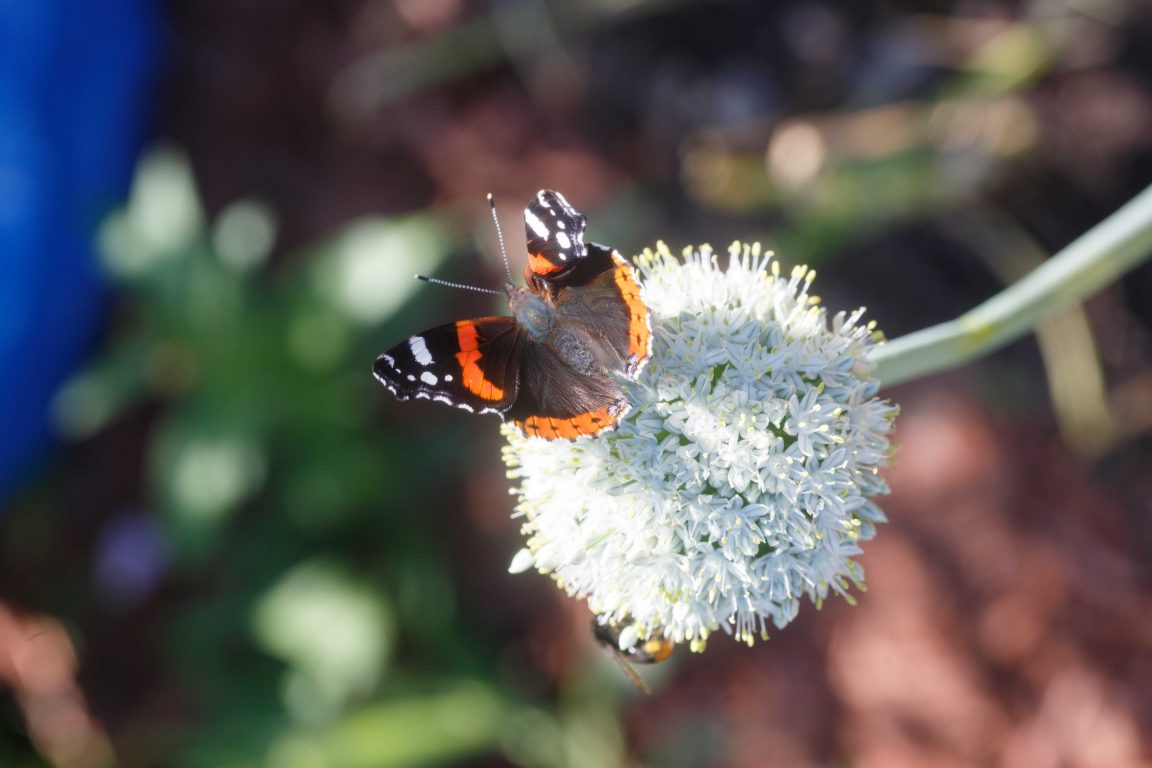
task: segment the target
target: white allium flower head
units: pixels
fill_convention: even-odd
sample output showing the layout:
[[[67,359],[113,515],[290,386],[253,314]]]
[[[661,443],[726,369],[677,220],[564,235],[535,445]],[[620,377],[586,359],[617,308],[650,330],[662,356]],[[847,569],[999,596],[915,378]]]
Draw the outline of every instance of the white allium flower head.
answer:
[[[863,571],[852,559],[885,516],[871,498],[888,491],[879,471],[890,458],[889,438],[897,408],[878,397],[869,354],[879,339],[872,323],[861,324],[862,309],[830,318],[809,291],[815,273],[801,266],[782,277],[779,263],[757,245],[733,244],[727,269],[721,269],[710,247],[686,251],[680,261],[661,243],[636,259],[654,333],[653,356],[638,380],[627,388],[634,407],[613,432],[570,442],[523,437],[506,425],[505,455],[528,542],[512,563],[513,572],[533,568],[550,575],[571,595],[584,598],[603,622],[623,627],[626,644],[659,632],[698,651],[717,628],[748,643],[766,636],[769,622],[781,629],[796,616],[803,595],[820,604],[831,590],[849,598],[851,585],[863,586]]]

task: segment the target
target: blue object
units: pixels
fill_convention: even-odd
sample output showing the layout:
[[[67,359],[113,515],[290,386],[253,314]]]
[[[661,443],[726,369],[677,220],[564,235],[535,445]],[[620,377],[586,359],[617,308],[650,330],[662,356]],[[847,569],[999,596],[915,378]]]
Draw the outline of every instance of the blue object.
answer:
[[[100,221],[125,196],[144,133],[158,52],[158,16],[154,0],[0,0],[0,502],[7,497],[32,460],[48,445],[51,433],[48,410],[52,396],[92,346],[107,295],[91,242]]]

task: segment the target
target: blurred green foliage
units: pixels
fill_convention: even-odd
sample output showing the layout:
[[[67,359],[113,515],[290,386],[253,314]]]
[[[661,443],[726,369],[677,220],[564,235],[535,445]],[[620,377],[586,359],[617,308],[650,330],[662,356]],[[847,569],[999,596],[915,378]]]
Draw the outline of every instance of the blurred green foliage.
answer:
[[[76,441],[94,440],[118,423],[146,414],[141,502],[161,534],[122,557],[158,559],[162,566],[126,595],[97,582],[107,602],[131,606],[144,595],[163,616],[155,637],[146,623],[125,642],[138,643],[140,662],[157,665],[164,680],[150,686],[177,690],[179,717],[159,708],[115,735],[127,741],[124,764],[202,767],[271,765],[288,767],[436,765],[490,753],[512,753],[522,765],[580,764],[564,756],[567,731],[560,718],[514,699],[498,681],[497,657],[474,628],[462,631],[441,532],[421,512],[458,472],[452,465],[429,467],[427,455],[459,455],[462,446],[445,444],[442,437],[383,431],[371,416],[386,399],[368,370],[378,351],[404,333],[386,322],[414,293],[413,272],[432,272],[456,244],[434,214],[359,220],[336,236],[276,265],[267,263],[277,224],[264,206],[238,201],[210,221],[201,207],[186,160],[173,150],[157,150],[142,162],[130,204],[106,222],[99,237],[105,262],[123,298],[107,348],[59,394],[55,412],[61,430]],[[592,728],[609,747],[587,753],[615,762],[619,748],[617,726],[610,716]],[[125,620],[104,614],[86,629],[99,636],[102,621]]]

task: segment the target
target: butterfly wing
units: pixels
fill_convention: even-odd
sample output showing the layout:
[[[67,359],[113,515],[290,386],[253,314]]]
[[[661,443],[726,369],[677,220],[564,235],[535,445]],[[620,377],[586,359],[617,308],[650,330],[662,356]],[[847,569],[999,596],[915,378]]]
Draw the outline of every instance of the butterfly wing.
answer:
[[[375,377],[400,400],[429,399],[474,412],[504,414],[516,400],[519,387],[518,351],[523,343],[522,335],[512,317],[484,317],[435,327],[398,344],[377,358],[373,370]]]
[[[601,369],[579,374],[564,363],[551,346],[526,340],[523,346],[520,376],[520,387],[517,399],[506,415],[524,434],[552,439],[561,438],[570,439],[598,434],[615,426],[630,407],[629,401],[611,375]]]
[[[587,221],[586,217],[574,209],[560,193],[550,190],[540,190],[524,211],[525,227],[529,260],[526,273],[528,277],[545,277],[558,274],[585,257],[586,249],[583,239]]]
[[[640,288],[631,265],[615,250],[595,243],[588,243],[586,255],[557,278],[544,281],[552,291],[558,314],[562,321],[580,326],[592,334],[612,351],[610,370],[634,381],[651,355],[652,335],[648,308],[640,296]]]
[[[529,277],[531,288],[549,300],[555,308],[557,330],[547,342],[539,343],[527,338],[523,346],[518,398],[506,415],[524,434],[552,439],[596,435],[615,426],[631,406],[616,377],[635,380],[651,355],[652,336],[648,309],[642,300],[632,267],[614,250],[591,242],[583,246],[579,258],[569,258],[562,269],[544,276],[533,269]],[[576,337],[597,363],[577,372],[563,360],[555,345],[564,336]]]

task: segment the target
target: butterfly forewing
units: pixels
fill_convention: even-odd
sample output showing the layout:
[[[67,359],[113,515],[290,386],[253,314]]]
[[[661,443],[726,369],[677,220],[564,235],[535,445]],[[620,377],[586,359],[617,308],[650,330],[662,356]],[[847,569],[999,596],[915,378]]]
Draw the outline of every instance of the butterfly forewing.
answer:
[[[515,319],[509,317],[486,317],[439,326],[407,339],[378,357],[374,366],[374,374],[398,399],[405,400],[413,398],[434,400],[475,412],[505,412],[515,400],[518,391],[517,350],[521,340]]]
[[[585,257],[584,235],[587,218],[573,208],[560,193],[549,190],[541,190],[528,205],[524,213],[527,249],[529,253],[528,269],[530,276],[547,277],[561,273]]]

